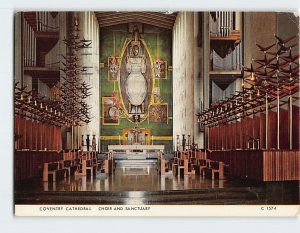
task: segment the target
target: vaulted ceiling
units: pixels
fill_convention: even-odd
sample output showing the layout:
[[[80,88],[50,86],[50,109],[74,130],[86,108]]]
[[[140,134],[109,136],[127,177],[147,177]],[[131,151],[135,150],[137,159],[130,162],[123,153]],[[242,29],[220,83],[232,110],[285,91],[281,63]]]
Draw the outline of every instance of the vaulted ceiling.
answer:
[[[99,23],[100,27],[104,27],[127,23],[142,23],[164,28],[168,29],[172,29],[175,21],[177,13],[154,12],[153,12],[95,12],[96,15]]]

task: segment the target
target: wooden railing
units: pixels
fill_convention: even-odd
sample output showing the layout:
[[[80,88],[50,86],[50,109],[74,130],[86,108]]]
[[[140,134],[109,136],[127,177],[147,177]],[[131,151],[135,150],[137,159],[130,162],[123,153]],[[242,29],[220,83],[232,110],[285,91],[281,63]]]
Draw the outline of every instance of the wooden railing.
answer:
[[[26,149],[29,150],[51,150],[60,151],[62,147],[61,142],[61,128],[48,124],[25,119],[25,117],[15,116],[15,122],[14,126],[15,130],[15,144],[16,142],[15,148],[18,150]]]
[[[16,152],[15,150],[14,165],[14,173],[15,181],[17,181],[38,177],[42,177],[43,173],[43,169],[44,163],[48,163],[58,161],[62,159],[63,157],[62,153],[58,153],[57,151],[23,151],[17,150]]]
[[[246,178],[264,181],[280,181],[295,180],[299,180],[299,175],[300,153],[298,150],[224,150],[222,151],[213,151],[207,152],[207,157],[212,160],[221,161],[229,167],[229,175],[233,176]]]
[[[293,105],[293,114],[292,131],[290,135],[288,111],[284,109],[280,109],[279,132],[279,147],[277,144],[278,140],[277,135],[277,113],[273,111],[269,111],[268,116],[268,120],[266,121],[266,114],[261,112],[259,116],[248,117],[232,123],[218,126],[209,129],[209,149],[212,150],[245,149],[273,149],[277,148],[284,149],[289,149],[291,140],[292,149],[299,150],[299,107]],[[268,123],[267,128],[266,125],[267,121]]]

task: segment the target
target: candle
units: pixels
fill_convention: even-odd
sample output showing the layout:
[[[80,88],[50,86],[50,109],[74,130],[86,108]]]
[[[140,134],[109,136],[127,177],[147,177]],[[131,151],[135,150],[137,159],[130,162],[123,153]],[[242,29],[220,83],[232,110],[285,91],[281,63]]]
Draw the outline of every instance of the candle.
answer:
[[[121,138],[119,134],[119,145],[121,145]]]
[[[152,146],[153,144],[153,134],[151,137],[152,141]]]

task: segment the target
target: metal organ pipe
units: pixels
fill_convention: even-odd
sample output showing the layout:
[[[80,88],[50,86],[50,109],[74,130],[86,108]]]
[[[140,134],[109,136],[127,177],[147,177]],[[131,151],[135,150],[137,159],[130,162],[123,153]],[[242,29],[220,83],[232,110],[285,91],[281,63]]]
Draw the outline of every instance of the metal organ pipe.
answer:
[[[39,31],[42,31],[42,12],[40,12],[39,15]]]
[[[33,49],[34,39],[33,34],[33,30],[34,29],[30,28],[30,35],[31,39],[30,42],[31,40],[30,47],[31,54],[30,61],[30,66],[33,66],[33,53],[34,53]]]
[[[227,12],[224,12],[224,20],[225,18],[224,23],[224,35],[226,38],[227,34]]]
[[[225,19],[225,23],[224,28],[225,26],[225,35],[227,38],[228,34],[227,32],[228,28],[228,12],[224,12]]]
[[[225,14],[226,13],[222,12],[222,37],[225,36],[225,26],[224,28],[225,22]]]
[[[33,57],[34,55],[33,59],[34,57],[34,64],[32,65],[36,66],[36,38],[34,35],[34,44],[33,49],[34,47],[34,52]]]
[[[27,47],[26,46],[26,26],[25,19],[23,19],[23,39],[24,37],[23,44],[23,48]],[[24,61],[23,59],[23,65],[26,66],[26,51],[27,50],[23,49],[23,55],[24,53],[23,57]]]
[[[227,36],[229,36],[230,24],[230,12],[227,12]]]
[[[41,31],[41,12],[38,12],[38,31]]]
[[[220,12],[216,12],[217,25],[217,29],[218,29],[217,35],[222,37],[226,37],[230,36],[230,31],[233,30],[233,12],[229,12],[221,11]]]
[[[28,66],[29,62],[29,49],[28,51],[29,43],[29,38],[30,40],[29,35],[29,26],[27,22],[26,25],[26,48],[25,46],[26,54],[26,66]]]
[[[47,12],[43,12],[44,16],[44,30],[42,31],[47,31],[47,30],[46,26],[48,22],[46,21],[48,21],[47,18]]]
[[[224,18],[223,23],[223,35],[225,38],[226,34],[226,12],[223,12],[223,20]]]
[[[41,20],[42,22],[41,16],[41,12],[39,12],[38,15],[38,23],[39,27],[38,31],[41,31]]]
[[[45,25],[47,25],[47,20],[46,16],[47,18],[46,12],[43,12],[43,16],[44,20],[43,25],[43,31],[46,31],[46,29]]]
[[[40,26],[40,31],[44,30],[43,29],[42,26],[43,20],[43,16],[42,12],[40,12],[40,16],[39,20]]]
[[[219,24],[220,30],[220,35],[222,38],[223,34],[223,12],[220,12],[220,26]]]
[[[28,52],[26,48],[27,48],[27,43],[28,39],[27,34],[27,20],[26,22],[24,18],[25,23],[24,24],[24,40],[25,38],[24,45],[24,54],[25,54],[24,58],[25,66],[27,66],[27,56],[28,56],[27,54]]]
[[[28,49],[29,53],[28,62],[28,66],[31,66],[31,62],[32,52],[31,48],[32,46],[32,41],[31,32],[31,28],[30,25],[28,29],[29,39],[29,45],[27,49]]]
[[[218,29],[217,34],[219,37],[220,35],[220,13],[218,10],[216,14],[217,16],[217,31]]]
[[[232,28],[232,12],[229,12],[229,34],[230,36],[230,32]]]
[[[227,35],[227,12],[223,12],[224,17],[223,28],[224,28],[223,35],[225,38]]]
[[[45,12],[46,20],[46,25],[49,25],[49,16],[48,12]]]
[[[227,23],[228,21],[227,28],[227,36],[231,35],[230,34],[230,12],[227,12]]]
[[[44,31],[45,17],[45,15],[43,11],[42,13],[42,24],[41,22],[42,31]]]

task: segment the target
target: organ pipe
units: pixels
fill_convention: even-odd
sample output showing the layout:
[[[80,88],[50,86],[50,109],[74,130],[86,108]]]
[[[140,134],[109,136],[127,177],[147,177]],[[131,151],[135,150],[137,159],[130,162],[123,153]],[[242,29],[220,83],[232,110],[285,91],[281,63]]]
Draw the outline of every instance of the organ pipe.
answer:
[[[46,25],[49,25],[49,12],[45,12],[46,20]]]
[[[234,29],[233,24],[234,26],[233,17],[233,12],[222,11],[218,11],[217,10],[216,15],[217,34],[217,35],[221,37],[226,37],[230,36],[230,31]]]
[[[39,21],[40,17],[40,12],[37,12],[36,16],[37,26],[37,31],[40,31],[40,25]]]
[[[217,22],[218,32],[218,36],[221,36],[221,30],[220,29],[221,21],[220,17],[221,13],[220,11],[217,12],[217,16],[218,24]]]
[[[33,37],[34,37],[33,34],[33,30],[34,29],[30,28],[30,49],[29,47],[30,51],[30,66],[33,66],[33,52],[34,54],[33,49],[33,45],[34,44],[33,40],[34,42]]]
[[[22,38],[24,38],[22,41],[23,55],[23,59],[22,63],[23,61],[23,66],[25,66],[26,51],[24,50],[25,46],[25,21],[23,18],[22,25]]]
[[[34,35],[34,66],[36,66],[36,38]]]
[[[225,35],[227,38],[228,34],[228,12],[225,12]]]
[[[45,31],[45,25],[44,27],[45,23],[45,15],[43,11],[42,16],[42,31]]]
[[[30,48],[29,50],[30,46],[30,27],[28,23],[27,24],[27,45],[26,49],[28,50],[27,57],[27,66],[29,66],[30,58]]]
[[[228,21],[229,17],[227,16],[229,16],[229,12],[225,12],[226,16],[226,36],[230,35],[229,34],[228,31],[229,25]]]

